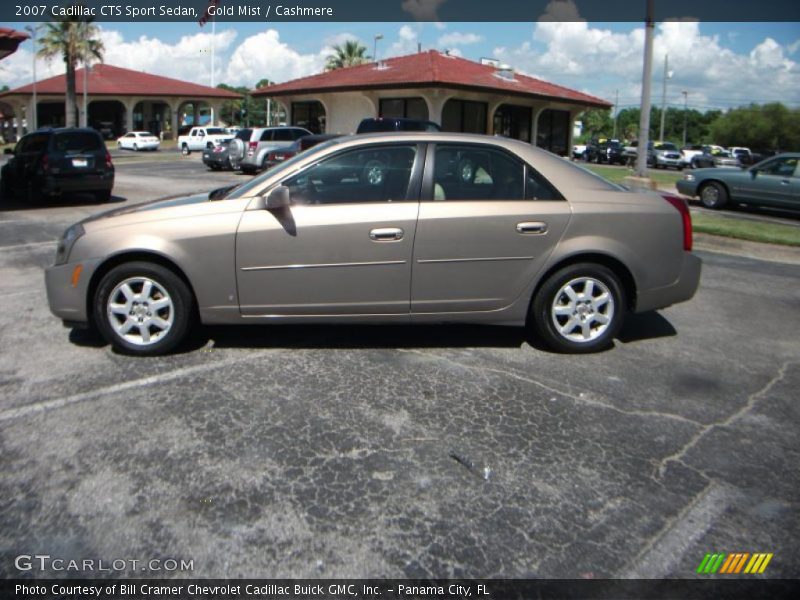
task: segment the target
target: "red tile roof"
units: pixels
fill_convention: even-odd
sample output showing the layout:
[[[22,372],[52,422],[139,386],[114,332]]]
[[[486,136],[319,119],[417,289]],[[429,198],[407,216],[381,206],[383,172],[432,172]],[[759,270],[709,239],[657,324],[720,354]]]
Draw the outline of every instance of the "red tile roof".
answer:
[[[497,68],[458,57],[445,55],[435,50],[393,58],[381,62],[386,68],[379,68],[373,63],[330,71],[259,89],[253,94],[260,96],[276,96],[337,91],[348,91],[370,89],[425,87],[432,86],[495,92],[569,102],[606,108],[613,105],[602,99],[539,79],[515,73],[513,81],[502,78],[497,74]]]
[[[201,98],[206,97],[238,99],[242,97],[238,94],[220,89],[105,64],[98,64],[90,67],[87,83],[87,92],[93,96],[178,96],[190,98]],[[37,94],[64,94],[66,90],[66,77],[64,74],[38,81],[36,85]],[[0,95],[23,94],[32,94],[33,86],[29,84]],[[77,69],[76,74],[76,88],[80,93],[83,88],[83,69]]]

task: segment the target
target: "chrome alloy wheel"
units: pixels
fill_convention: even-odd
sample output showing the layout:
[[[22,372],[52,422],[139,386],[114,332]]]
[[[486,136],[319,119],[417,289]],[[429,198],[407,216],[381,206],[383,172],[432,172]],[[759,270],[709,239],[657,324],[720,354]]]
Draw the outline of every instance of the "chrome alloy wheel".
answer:
[[[155,343],[167,335],[173,324],[175,313],[172,300],[164,287],[157,282],[146,277],[132,277],[120,282],[109,294],[106,309],[107,317],[112,329],[122,338],[132,344],[139,346],[147,346]]]
[[[719,190],[716,186],[710,185],[706,185],[703,189],[701,193],[701,199],[704,204],[712,205],[716,204],[719,200]]]
[[[563,285],[556,294],[551,309],[551,317],[556,330],[562,337],[573,342],[582,343],[590,342],[600,337],[608,328],[614,316],[614,299],[608,287],[600,280],[590,277],[581,277],[572,280]]]

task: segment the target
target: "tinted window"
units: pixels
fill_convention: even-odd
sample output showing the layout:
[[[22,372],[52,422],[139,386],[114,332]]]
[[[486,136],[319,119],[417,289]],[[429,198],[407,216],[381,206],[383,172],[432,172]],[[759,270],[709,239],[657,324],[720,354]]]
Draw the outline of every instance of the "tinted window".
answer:
[[[273,136],[272,141],[293,141],[293,137],[292,132],[288,129],[279,129],[273,131]]]
[[[396,121],[384,119],[379,120],[371,119],[363,120],[358,128],[357,132],[360,133],[387,132],[396,130]]]
[[[48,136],[45,134],[36,134],[23,138],[20,142],[20,148],[19,152],[29,153],[40,152],[44,150],[47,146]]]
[[[272,141],[274,132],[273,130],[266,130],[261,133],[260,141],[263,142]]]
[[[434,174],[434,200],[522,200],[525,195],[525,166],[523,162],[502,151],[492,148],[477,146],[437,145],[435,153]]]
[[[393,145],[364,148],[344,152],[328,159],[283,182],[290,189],[293,202],[299,204],[325,204],[381,202],[399,201],[407,198],[410,179],[417,151],[416,146]]]
[[[102,143],[99,135],[88,132],[70,132],[68,133],[59,133],[54,136],[54,150],[61,152],[76,152],[95,151],[100,149]]]
[[[291,129],[292,139],[297,140],[301,138],[309,135],[308,131],[301,129]]]
[[[238,139],[247,142],[249,142],[252,134],[252,129],[242,129],[235,137]]]
[[[209,135],[222,135],[226,134],[226,133],[225,129],[221,128],[207,128],[206,131]]]

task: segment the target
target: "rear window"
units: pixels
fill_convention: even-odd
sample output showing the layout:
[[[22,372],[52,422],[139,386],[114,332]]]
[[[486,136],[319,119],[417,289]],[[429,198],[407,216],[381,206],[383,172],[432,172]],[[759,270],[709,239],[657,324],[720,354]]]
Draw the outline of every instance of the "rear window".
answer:
[[[53,148],[59,152],[78,152],[95,151],[101,149],[102,142],[99,135],[88,132],[69,132],[67,133],[59,133],[55,134]]]
[[[227,133],[225,129],[223,128],[207,128],[206,131],[208,135],[226,135]]]

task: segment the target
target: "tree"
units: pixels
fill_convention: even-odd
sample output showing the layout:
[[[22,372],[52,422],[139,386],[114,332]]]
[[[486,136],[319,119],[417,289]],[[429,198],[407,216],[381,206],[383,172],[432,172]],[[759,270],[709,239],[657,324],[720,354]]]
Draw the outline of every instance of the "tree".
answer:
[[[256,83],[255,87],[256,89],[264,87],[266,87],[273,84],[274,82],[266,78],[263,78]]]
[[[613,121],[610,114],[610,110],[606,109],[590,109],[583,113],[580,117],[582,124],[582,132],[581,137],[586,141],[596,138],[610,138],[613,132]]]
[[[102,42],[98,37],[97,27],[92,23],[92,19],[82,19],[78,17],[66,17],[61,20],[46,24],[45,34],[40,41],[41,46],[38,53],[40,57],[50,60],[59,55],[63,58],[66,68],[65,123],[67,127],[76,127],[76,67],[81,62],[86,63],[93,58],[102,61],[104,48]]]
[[[356,40],[348,40],[340,45],[336,45],[332,48],[333,53],[328,56],[326,60],[326,70],[329,71],[367,63],[372,59],[366,54],[367,48]]]
[[[756,150],[790,151],[800,149],[800,109],[790,109],[779,102],[763,105],[752,104],[748,106],[732,109],[721,116],[712,126],[712,132],[716,143],[726,146],[746,146]]]

